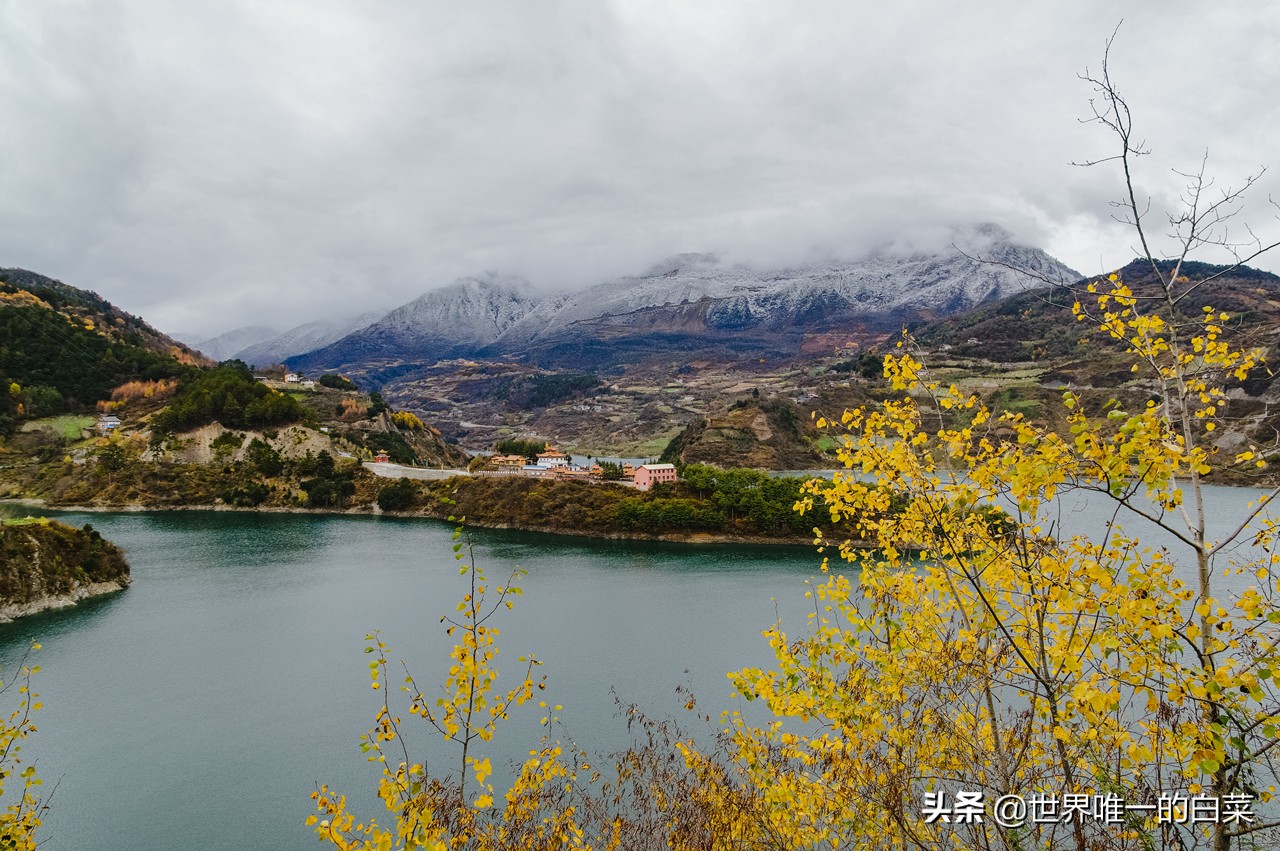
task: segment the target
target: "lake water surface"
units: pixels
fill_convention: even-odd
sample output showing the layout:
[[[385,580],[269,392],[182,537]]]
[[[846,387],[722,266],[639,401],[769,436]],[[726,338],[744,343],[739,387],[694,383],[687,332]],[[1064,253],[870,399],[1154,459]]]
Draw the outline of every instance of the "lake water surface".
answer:
[[[68,515],[58,519],[92,525],[127,551],[135,584],[122,593],[0,627],[0,660],[9,674],[32,637],[43,643],[35,688],[46,708],[37,714],[39,731],[23,752],[36,758],[47,791],[57,783],[44,835],[47,849],[288,849],[317,847],[304,819],[311,811],[310,792],[322,781],[348,792],[366,814],[381,814],[371,798],[377,775],[358,750],[358,738],[371,725],[379,694],[370,689],[363,635],[380,629],[395,658],[405,658],[424,688],[442,681],[448,647],[438,620],[466,591],[451,553],[449,524],[368,517],[196,512]],[[565,705],[559,733],[594,749],[620,748],[627,739],[610,690],[656,714],[681,714],[674,687],[690,683],[714,715],[730,705],[726,671],[771,659],[761,631],[780,614],[798,625],[804,616],[804,580],[817,573],[818,558],[806,548],[706,547],[592,541],[524,533],[476,531],[476,557],[494,580],[517,565],[528,571],[514,609],[501,615],[499,668],[516,677],[518,656],[531,652],[546,663],[548,701]],[[493,745],[495,767],[526,752],[540,711],[530,706]],[[439,761],[445,752],[421,730],[417,753]]]
[[[379,629],[394,658],[405,658],[424,689],[442,681],[449,647],[438,620],[466,591],[451,553],[450,524],[370,517],[216,512],[62,514],[64,522],[92,525],[125,549],[133,569],[134,586],[122,593],[0,627],[0,663],[9,675],[33,638],[45,645],[33,661],[42,667],[34,686],[46,708],[38,714],[39,733],[25,747],[54,796],[43,836],[49,851],[88,849],[297,849],[317,847],[304,819],[313,811],[308,794],[322,781],[348,793],[360,814],[382,814],[372,795],[377,775],[358,750],[358,740],[376,714],[378,693],[370,690],[363,635]],[[599,541],[516,532],[475,530],[476,559],[495,581],[517,566],[529,571],[514,610],[501,614],[498,666],[512,678],[518,675],[516,657],[530,652],[546,662],[547,701],[565,705],[558,737],[571,737],[593,752],[621,749],[628,740],[612,692],[654,714],[680,716],[697,735],[712,732],[681,709],[675,686],[690,685],[713,718],[733,704],[725,672],[772,661],[761,631],[778,617],[798,628],[813,604],[804,599],[805,581],[818,574],[819,557],[807,548],[708,546]],[[512,720],[490,749],[495,767],[522,756],[536,737],[537,707]],[[1098,500],[1063,499],[1059,529],[1095,533],[1112,517]],[[1260,492],[1212,487],[1210,523],[1223,535]],[[419,728],[412,753],[438,769],[451,764],[439,743]]]

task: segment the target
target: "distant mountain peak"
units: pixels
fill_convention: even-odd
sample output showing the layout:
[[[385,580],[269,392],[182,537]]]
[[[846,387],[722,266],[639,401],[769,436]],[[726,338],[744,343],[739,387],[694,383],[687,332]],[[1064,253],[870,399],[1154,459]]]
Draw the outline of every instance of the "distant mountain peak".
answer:
[[[575,352],[588,341],[599,351],[626,337],[642,348],[644,335],[787,335],[793,341],[809,333],[834,331],[844,323],[901,326],[903,316],[914,314],[942,315],[1040,285],[1047,278],[1078,279],[1078,274],[1039,250],[1013,244],[998,225],[982,224],[928,235],[939,247],[935,251],[877,255],[859,262],[824,259],[784,268],[753,268],[710,253],[681,253],[650,266],[644,274],[615,278],[577,292],[540,297],[523,278],[489,273],[457,279],[447,286],[424,293],[366,329],[294,363],[302,368],[352,366],[375,359],[420,361],[493,354],[535,357],[540,346]],[[988,264],[978,261],[984,256],[999,262]]]
[[[379,320],[383,314],[379,312],[368,312],[343,320],[310,322],[295,327],[237,351],[233,356],[253,366],[260,367],[281,363],[288,358],[324,347]]]
[[[992,222],[985,222],[975,224],[958,226],[953,230],[958,236],[971,235],[992,241],[1011,241],[1013,236],[1002,226]]]
[[[193,343],[193,347],[214,361],[223,361],[237,357],[242,350],[277,336],[280,332],[278,329],[266,326],[247,326],[228,331],[214,337]]]

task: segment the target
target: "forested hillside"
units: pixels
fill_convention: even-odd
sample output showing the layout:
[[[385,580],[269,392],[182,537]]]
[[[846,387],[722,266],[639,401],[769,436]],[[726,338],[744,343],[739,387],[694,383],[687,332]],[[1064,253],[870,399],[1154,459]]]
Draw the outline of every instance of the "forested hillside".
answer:
[[[6,388],[0,399],[0,433],[11,433],[19,420],[87,409],[110,396],[112,389],[128,382],[167,379],[185,375],[202,359],[185,347],[93,294],[23,270],[0,270],[0,376]]]

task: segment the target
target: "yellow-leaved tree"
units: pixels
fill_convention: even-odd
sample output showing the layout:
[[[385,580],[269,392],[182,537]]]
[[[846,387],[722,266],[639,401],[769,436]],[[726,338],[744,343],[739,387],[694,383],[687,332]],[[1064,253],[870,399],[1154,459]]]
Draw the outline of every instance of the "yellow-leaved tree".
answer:
[[[32,714],[41,708],[37,694],[31,690],[31,679],[40,667],[28,665],[25,654],[19,663],[16,675],[0,686],[0,696],[16,691],[18,704],[5,719],[0,720],[0,795],[5,807],[0,812],[0,848],[22,851],[33,851],[37,846],[36,834],[48,805],[35,794],[42,782],[36,774],[34,763],[23,763],[22,744],[36,729]],[[40,650],[40,644],[32,644],[31,651]]]
[[[884,374],[897,393],[886,401],[819,423],[841,433],[844,474],[809,484],[809,503],[854,527],[848,540],[822,542],[854,569],[832,560],[829,579],[813,590],[815,610],[801,635],[769,630],[778,665],[773,670],[745,669],[731,675],[738,694],[766,704],[777,720],[763,726],[730,717],[734,783],[760,791],[760,806],[740,847],[1041,849],[1270,848],[1280,843],[1275,748],[1280,738],[1280,595],[1276,586],[1277,526],[1266,510],[1280,489],[1265,493],[1213,537],[1205,477],[1224,468],[1260,470],[1277,447],[1217,443],[1230,391],[1261,368],[1262,350],[1234,332],[1241,324],[1211,305],[1189,311],[1232,269],[1191,264],[1192,252],[1204,247],[1235,248],[1240,262],[1275,246],[1233,245],[1224,229],[1242,196],[1232,189],[1211,196],[1203,170],[1190,176],[1183,207],[1169,217],[1175,252],[1158,259],[1148,245],[1145,211],[1132,182],[1131,115],[1102,66],[1094,116],[1119,137],[1127,190],[1123,208],[1147,255],[1141,284],[1110,274],[1081,291],[1073,313],[1127,356],[1136,381],[1129,406],[1116,399],[1095,408],[1065,391],[1062,434],[1031,423],[1021,413],[990,411],[979,396],[933,382],[908,340],[884,360]],[[1082,497],[1110,507],[1109,519],[1083,534],[1063,530],[1064,505]],[[710,779],[724,768],[689,747],[686,757]]]
[[[510,787],[495,806],[492,759],[479,751],[513,710],[533,700],[546,687],[533,671],[539,663],[532,657],[521,657],[522,675],[512,688],[498,688],[496,614],[511,607],[522,590],[511,583],[520,573],[516,570],[505,583],[492,585],[476,561],[462,526],[454,531],[454,554],[469,587],[453,613],[441,617],[448,635],[457,639],[441,694],[425,694],[407,668],[402,679],[389,675],[387,648],[375,633],[367,636],[371,687],[384,695],[374,728],[363,738],[362,749],[382,768],[378,794],[388,813],[385,825],[375,818],[359,819],[349,811],[346,797],[322,785],[313,795],[319,813],[309,819],[319,838],[341,849],[515,849],[590,848],[578,811],[581,805],[577,773],[591,770],[590,764],[551,735],[561,707],[539,700],[545,734],[527,756]],[[392,683],[397,679],[409,716],[424,722],[458,754],[451,770],[431,772],[408,751],[402,717],[393,706]],[[619,848],[617,837],[597,837],[597,848]]]

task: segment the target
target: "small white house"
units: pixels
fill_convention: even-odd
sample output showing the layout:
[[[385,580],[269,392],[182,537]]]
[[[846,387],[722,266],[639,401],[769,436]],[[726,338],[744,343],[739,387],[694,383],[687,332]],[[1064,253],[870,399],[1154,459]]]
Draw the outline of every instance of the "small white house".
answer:
[[[104,434],[109,434],[114,432],[120,428],[122,421],[117,417],[113,415],[104,415],[99,417],[96,426],[99,433]]]
[[[292,373],[286,373],[284,381],[287,383],[300,383],[302,380],[302,375],[297,373]]]

